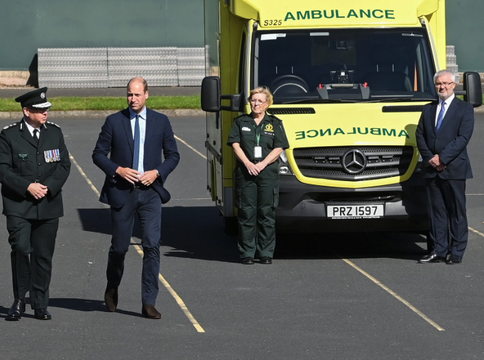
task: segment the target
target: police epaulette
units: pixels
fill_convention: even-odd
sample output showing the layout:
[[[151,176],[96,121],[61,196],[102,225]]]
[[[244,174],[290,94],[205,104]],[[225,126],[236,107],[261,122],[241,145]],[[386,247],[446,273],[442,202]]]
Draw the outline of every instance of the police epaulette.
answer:
[[[3,128],[3,129],[7,129],[13,127],[17,125],[17,123],[13,123],[13,124],[8,125]]]
[[[61,127],[59,125],[55,123],[50,121],[46,121],[47,124],[55,126],[59,128]]]

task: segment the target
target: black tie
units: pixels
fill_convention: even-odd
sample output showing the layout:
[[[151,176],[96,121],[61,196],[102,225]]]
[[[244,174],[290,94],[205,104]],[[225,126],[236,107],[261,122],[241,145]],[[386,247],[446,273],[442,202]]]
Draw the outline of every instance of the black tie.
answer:
[[[36,128],[33,132],[33,136],[38,146],[39,142],[39,130],[37,129]]]

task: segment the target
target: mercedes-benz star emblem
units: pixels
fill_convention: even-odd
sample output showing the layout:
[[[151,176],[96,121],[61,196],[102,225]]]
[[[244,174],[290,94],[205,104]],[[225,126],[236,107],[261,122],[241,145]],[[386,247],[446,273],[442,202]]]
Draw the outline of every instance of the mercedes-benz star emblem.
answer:
[[[357,149],[351,149],[346,152],[342,157],[342,165],[345,171],[351,174],[358,174],[362,172],[366,168],[367,164],[367,159],[363,152]]]

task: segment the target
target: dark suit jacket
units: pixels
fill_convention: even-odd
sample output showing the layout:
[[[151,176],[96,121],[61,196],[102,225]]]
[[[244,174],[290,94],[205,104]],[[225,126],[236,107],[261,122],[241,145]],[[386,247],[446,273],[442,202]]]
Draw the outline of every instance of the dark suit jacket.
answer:
[[[115,208],[123,207],[132,188],[130,183],[116,174],[116,170],[119,166],[133,168],[133,157],[134,143],[130,120],[129,108],[107,117],[101,131],[92,156],[94,163],[105,172],[106,177],[101,194],[100,201],[108,204]],[[164,204],[170,197],[163,184],[179,162],[179,155],[172,128],[167,116],[148,109],[147,110],[146,131],[144,149],[144,167],[145,171],[157,169],[161,176],[151,185],[159,194]],[[162,161],[162,153],[164,158]]]
[[[424,106],[416,133],[417,142],[418,148],[423,159],[424,167],[424,177],[430,178],[437,176],[444,179],[465,179],[472,178],[472,170],[466,147],[472,135],[474,126],[474,111],[472,105],[455,97],[448,109],[439,132],[437,133],[435,128],[435,124],[437,104],[431,104]],[[427,165],[430,160],[435,154],[439,154],[440,159],[446,166],[445,170],[439,172],[432,167]]]
[[[42,126],[39,144],[32,137],[24,122],[20,121],[4,128],[0,135],[0,180],[2,184],[3,212],[6,216],[11,215],[31,220],[43,220],[57,218],[63,216],[63,207],[61,190],[69,175],[71,165],[68,152],[64,142],[64,137],[60,128],[55,124],[48,122]],[[49,191],[46,197],[37,201],[27,190],[28,186],[36,181],[48,187]],[[58,151],[59,156],[53,157],[52,154]]]

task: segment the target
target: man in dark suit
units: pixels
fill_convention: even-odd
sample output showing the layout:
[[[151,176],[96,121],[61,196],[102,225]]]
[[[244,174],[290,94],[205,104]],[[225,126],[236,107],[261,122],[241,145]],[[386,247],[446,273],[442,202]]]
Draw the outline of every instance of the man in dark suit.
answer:
[[[472,135],[474,126],[474,111],[472,105],[456,98],[454,93],[455,83],[455,77],[449,70],[441,70],[433,77],[439,96],[439,103],[426,105],[423,110],[416,133],[418,148],[422,157],[424,166],[424,174],[427,184],[428,210],[430,221],[430,230],[429,235],[434,245],[433,252],[419,260],[420,263],[435,263],[444,261],[450,265],[460,263],[467,245],[468,235],[468,226],[466,212],[466,179],[472,178],[471,164],[467,152],[467,145]]]
[[[61,129],[55,124],[46,121],[51,103],[47,101],[46,94],[47,88],[40,88],[14,99],[22,105],[24,116],[22,120],[4,128],[0,135],[0,177],[2,185],[3,212],[6,216],[11,252],[12,277],[14,302],[5,319],[14,321],[20,319],[25,310],[26,293],[30,291],[30,303],[36,319],[43,320],[51,320],[51,315],[47,310],[49,299],[49,290],[52,268],[52,260],[59,221],[59,217],[63,216],[63,207],[61,190],[68,177],[70,170],[70,161]]]
[[[107,273],[107,286],[105,292],[105,300],[108,311],[115,312],[118,302],[118,289],[123,273],[125,256],[129,246],[136,214],[138,215],[142,229],[143,262],[142,277],[142,315],[148,318],[157,319],[162,317],[155,307],[158,290],[158,282],[160,263],[161,212],[162,204],[169,200],[170,195],[163,186],[168,176],[179,163],[179,155],[172,127],[166,116],[146,108],[146,101],[149,96],[147,82],[141,78],[134,78],[129,81],[127,88],[128,108],[108,117],[103,126],[92,155],[94,163],[105,172],[106,177],[99,201],[111,205],[112,237],[108,258]]]

